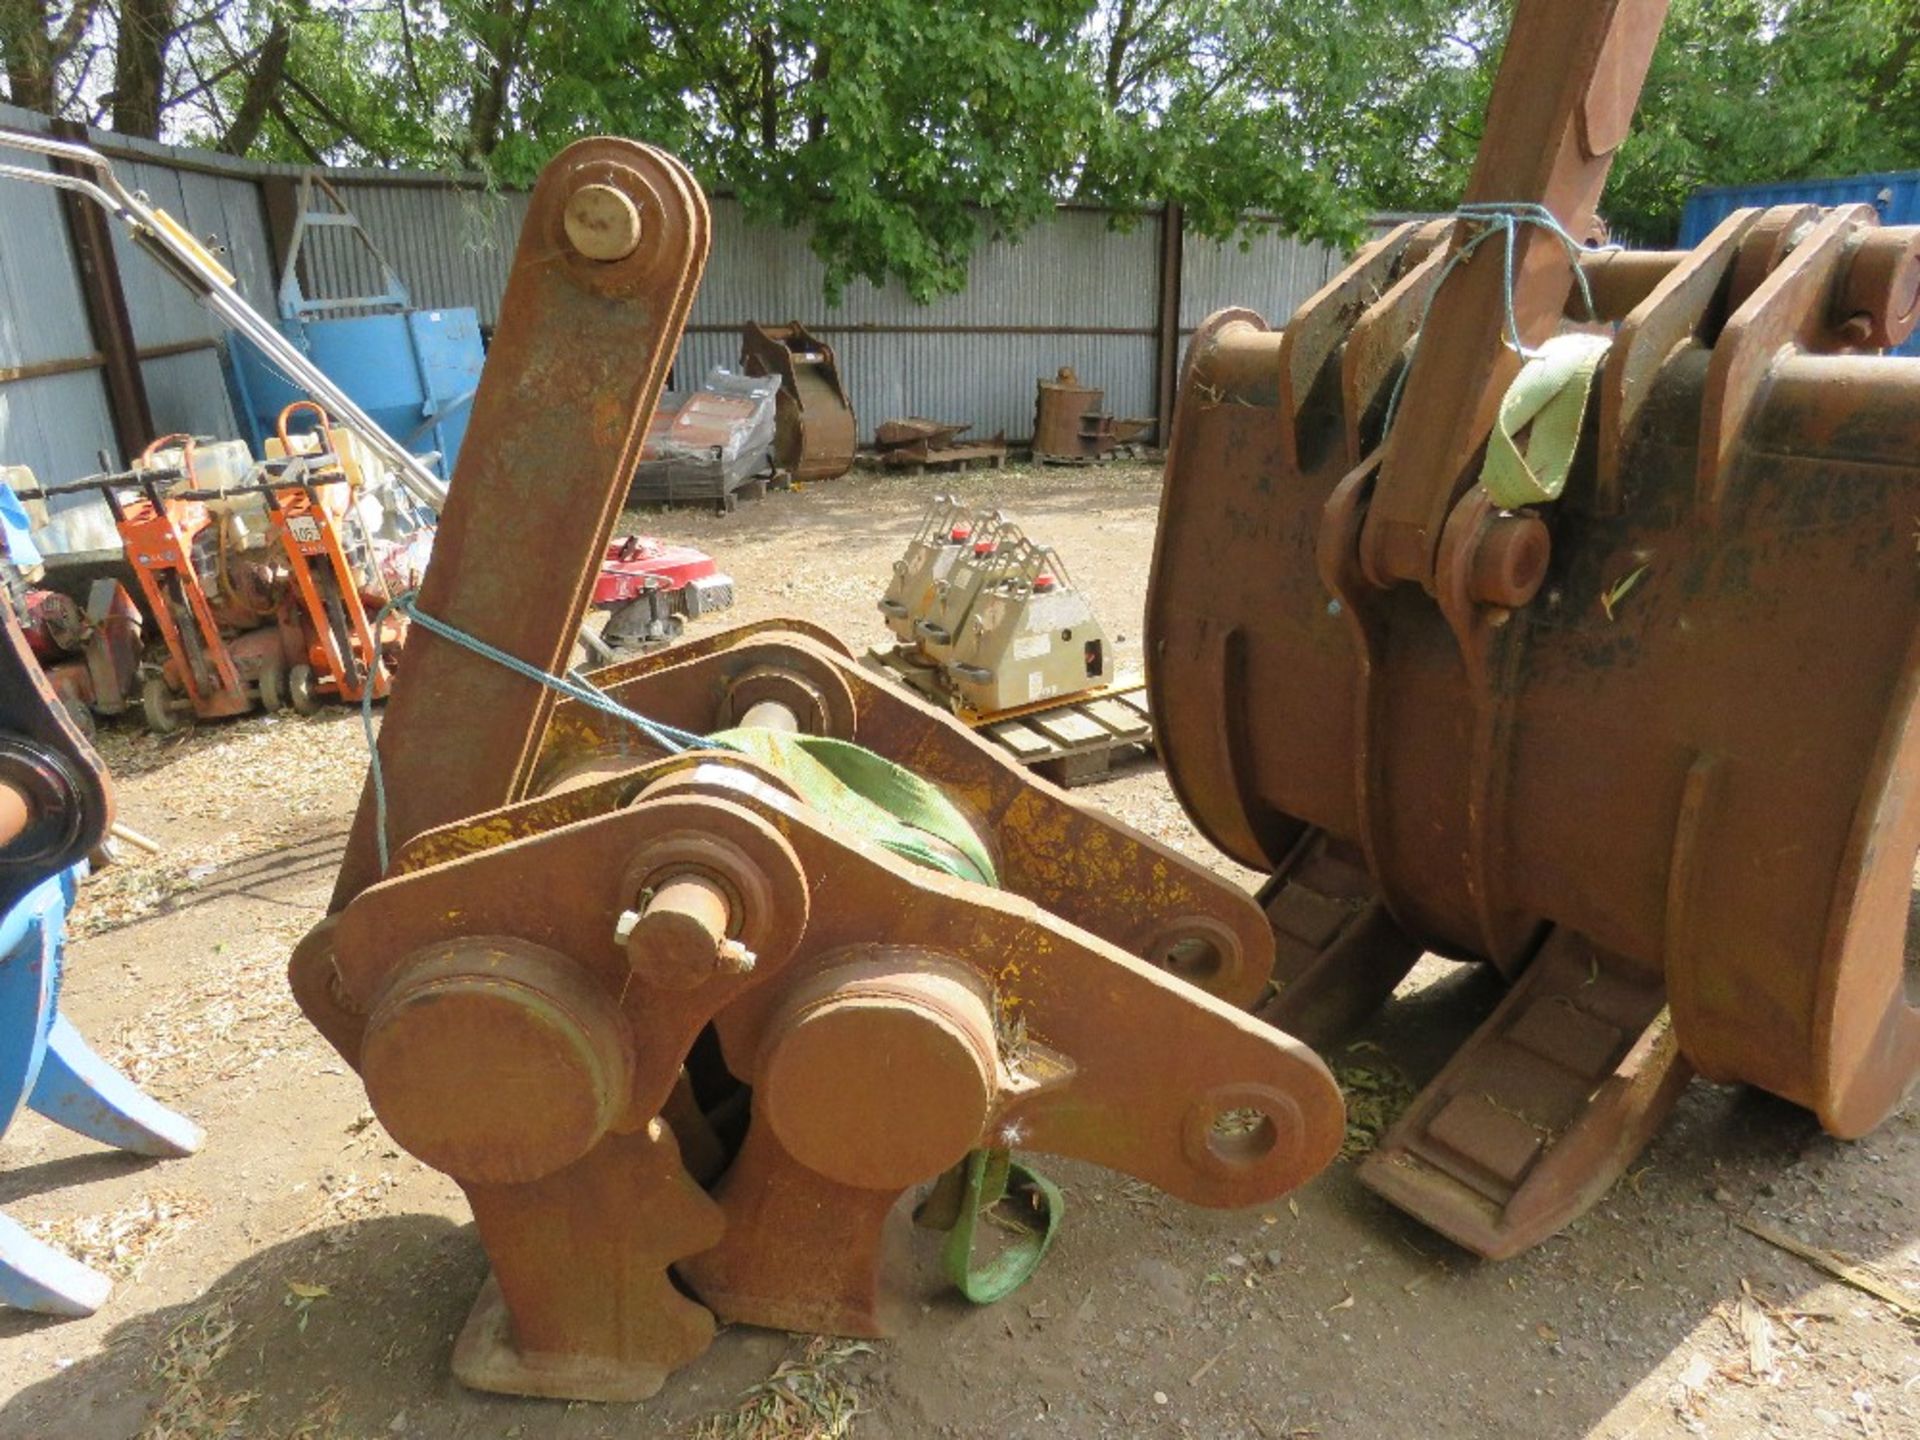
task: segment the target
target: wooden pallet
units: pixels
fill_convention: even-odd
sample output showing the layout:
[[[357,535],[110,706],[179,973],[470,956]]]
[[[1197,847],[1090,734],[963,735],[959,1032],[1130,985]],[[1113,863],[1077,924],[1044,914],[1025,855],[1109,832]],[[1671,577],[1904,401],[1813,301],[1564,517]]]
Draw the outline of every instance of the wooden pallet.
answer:
[[[1153,732],[1143,681],[1124,687],[1109,687],[1092,698],[1076,697],[1009,718],[966,719],[1020,761],[1059,784],[1070,787],[1105,776],[1118,764],[1153,751]]]
[[[1002,443],[960,444],[941,449],[921,450],[917,448],[884,452],[880,459],[887,468],[918,475],[929,470],[940,471],[968,470],[977,468],[1000,469],[1006,461],[1006,446]]]
[[[1153,732],[1143,679],[1132,679],[1110,686],[986,715],[959,710],[957,717],[1009,753],[1011,757],[1057,783],[1068,788],[1103,777],[1120,764],[1153,751]],[[939,671],[911,664],[894,649],[870,649],[864,663],[887,674],[936,704],[948,704],[948,696],[938,683]]]

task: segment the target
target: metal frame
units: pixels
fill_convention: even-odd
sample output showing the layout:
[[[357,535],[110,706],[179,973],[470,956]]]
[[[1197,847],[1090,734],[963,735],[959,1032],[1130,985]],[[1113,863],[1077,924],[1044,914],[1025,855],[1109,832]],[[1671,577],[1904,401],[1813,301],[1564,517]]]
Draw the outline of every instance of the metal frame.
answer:
[[[411,309],[410,293],[396,271],[331,184],[310,170],[302,176],[296,200],[293,227],[287,245],[277,297],[282,319],[294,320],[346,310]],[[299,261],[307,232],[310,227],[343,229],[354,233],[379,266],[386,289],[376,295],[316,299],[308,298],[300,282]],[[317,187],[338,209],[334,211],[315,210],[311,197]]]

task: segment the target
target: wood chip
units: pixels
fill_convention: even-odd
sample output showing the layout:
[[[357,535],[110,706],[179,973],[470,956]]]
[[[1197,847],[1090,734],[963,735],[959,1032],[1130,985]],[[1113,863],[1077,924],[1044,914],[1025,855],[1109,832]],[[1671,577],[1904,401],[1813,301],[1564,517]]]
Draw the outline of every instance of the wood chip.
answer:
[[[1920,1300],[1878,1274],[1832,1251],[1799,1240],[1762,1222],[1736,1215],[1732,1217],[1737,1226],[1758,1238],[1805,1261],[1835,1278],[1894,1307],[1910,1320],[1920,1320]]]
[[[1750,1287],[1743,1281],[1737,1314],[1738,1327],[1746,1346],[1748,1371],[1755,1380],[1766,1381],[1776,1377],[1776,1367],[1773,1346],[1773,1325],[1768,1315],[1752,1295]]]
[[[1206,1374],[1234,1347],[1231,1342],[1216,1352],[1191,1374],[1188,1380],[1189,1387],[1197,1387]]]

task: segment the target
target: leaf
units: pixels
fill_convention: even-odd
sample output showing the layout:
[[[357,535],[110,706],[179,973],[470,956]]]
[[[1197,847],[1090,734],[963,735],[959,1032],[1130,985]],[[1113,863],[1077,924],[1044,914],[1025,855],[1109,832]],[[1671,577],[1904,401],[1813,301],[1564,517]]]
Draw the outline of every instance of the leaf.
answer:
[[[1615,619],[1617,607],[1645,576],[1651,566],[1643,562],[1608,589],[1601,597],[1602,608],[1609,623]]]
[[[330,1291],[327,1286],[305,1282],[289,1280],[286,1286],[293,1296],[309,1301],[330,1296]]]

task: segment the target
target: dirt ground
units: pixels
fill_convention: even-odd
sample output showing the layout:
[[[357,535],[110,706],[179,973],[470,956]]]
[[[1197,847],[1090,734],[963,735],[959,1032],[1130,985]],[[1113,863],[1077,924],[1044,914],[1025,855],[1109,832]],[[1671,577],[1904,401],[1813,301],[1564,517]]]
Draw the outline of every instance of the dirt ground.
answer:
[[[254,1436],[293,1440],[404,1437],[1133,1437],[1714,1436],[1920,1436],[1920,1328],[1897,1310],[1737,1227],[1742,1216],[1869,1264],[1909,1295],[1920,1294],[1920,1101],[1861,1143],[1829,1141],[1805,1113],[1760,1095],[1697,1084],[1638,1170],[1570,1231],[1513,1263],[1477,1263],[1360,1189],[1347,1160],[1275,1208],[1228,1214],[1198,1211],[1103,1172],[1053,1161],[1069,1200],[1057,1248],[1029,1287],[996,1308],[974,1309],[942,1295],[924,1237],[901,1236],[902,1323],[895,1339],[871,1347],[732,1329],[656,1401],[635,1406],[566,1405],[468,1393],[448,1376],[448,1349],[485,1272],[471,1220],[454,1185],[395,1149],[372,1117],[359,1084],[300,1018],[282,980],[288,946],[321,912],[365,762],[357,713],[216,725],[166,746],[128,729],[105,737],[124,819],[167,847],[94,880],[80,908],[64,1006],[99,1048],[208,1131],[200,1155],[156,1164],[102,1151],[28,1114],[0,1144],[0,1208],[119,1277],[105,1309],[83,1322],[0,1314],[0,1436],[7,1440]],[[853,644],[881,639],[874,598],[937,480],[859,475],[715,515],[636,516],[641,527],[710,548],[738,581],[738,619],[793,613],[828,623]],[[1001,501],[1062,552],[1135,665],[1157,499],[1156,471],[1132,466],[1094,471],[1012,470],[962,479],[959,492]],[[1357,1047],[1330,1056],[1366,1100],[1423,1083],[1494,998],[1485,975],[1429,960]],[[1230,871],[1190,829],[1157,770],[1146,766],[1085,792],[1136,826]],[[763,1418],[782,1402],[855,1418],[785,1428]]]

